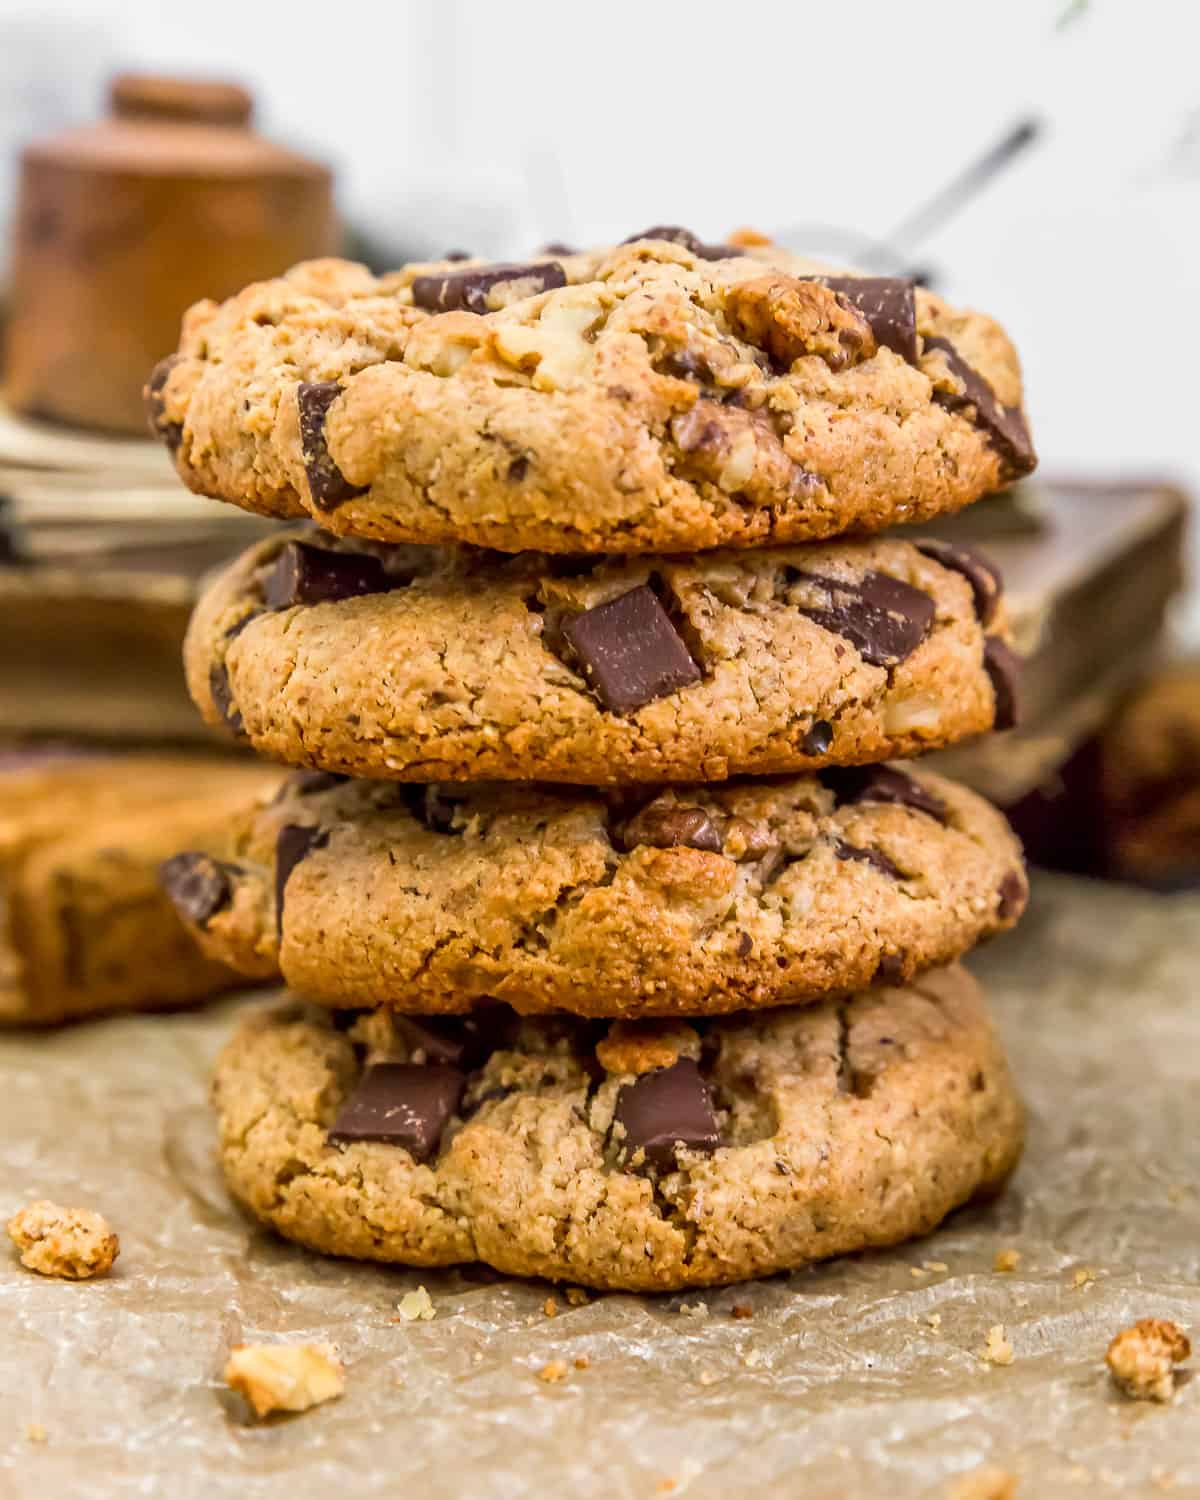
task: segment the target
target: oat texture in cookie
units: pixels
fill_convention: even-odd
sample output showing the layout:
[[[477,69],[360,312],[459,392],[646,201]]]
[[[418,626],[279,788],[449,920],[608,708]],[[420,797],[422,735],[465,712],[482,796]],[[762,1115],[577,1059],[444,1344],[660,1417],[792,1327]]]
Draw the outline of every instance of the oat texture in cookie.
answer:
[[[481,1260],[504,1272],[649,1292],[736,1281],[928,1232],[955,1206],[1001,1187],[1020,1154],[1023,1113],[976,984],[962,969],[934,970],[914,984],[816,1005],[665,1027],[660,1022],[600,1024],[564,1017],[521,1020],[503,1005],[483,1009],[468,1021],[415,1019],[378,1012],[324,1012],[298,1004],[245,1022],[219,1059],[215,1087],[222,1164],[231,1189],[260,1219],[291,1239],[332,1254],[426,1266]]]
[[[331,531],[389,541],[454,542],[561,553],[671,551],[817,539],[850,530],[874,530],[955,510],[1034,468],[1017,356],[1000,326],[901,279],[850,276],[769,245],[706,244],[687,231],[659,225],[618,246],[500,265],[469,261],[411,265],[379,278],[349,261],[310,262],[220,304],[200,303],[186,315],[179,350],[156,368],[146,388],[151,420],[189,487],[269,515],[318,517]]]
[[[333,1004],[371,1003],[426,1012],[463,1011],[491,996],[527,1013],[559,1009],[598,1016],[692,1014],[792,1003],[903,978],[958,956],[1017,921],[1028,893],[1019,846],[998,811],[961,786],[925,773],[882,766],[832,769],[794,778],[605,792],[540,786],[344,782],[300,772],[274,801],[249,807],[230,827],[228,861],[238,872],[226,903],[204,916],[181,911],[204,950],[249,976],[282,976],[299,992]]]
[[[536,779],[595,784],[721,778],[909,756],[986,730],[1015,716],[1016,673],[998,575],[978,554],[892,540],[652,558],[594,559],[381,545],[299,530],[261,541],[211,583],[194,614],[184,651],[190,692],[207,719],[270,758],[344,774],[402,780]]]

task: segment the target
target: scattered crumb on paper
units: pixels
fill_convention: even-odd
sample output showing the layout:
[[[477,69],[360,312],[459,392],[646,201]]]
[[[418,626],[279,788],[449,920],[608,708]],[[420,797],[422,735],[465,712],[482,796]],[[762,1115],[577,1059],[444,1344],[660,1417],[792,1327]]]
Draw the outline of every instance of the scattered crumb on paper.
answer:
[[[1140,1400],[1152,1400],[1164,1403],[1172,1401],[1175,1387],[1175,1365],[1187,1359],[1191,1353],[1190,1341],[1179,1326],[1170,1320],[1146,1318],[1119,1332],[1110,1342],[1106,1355],[1106,1362],[1116,1384],[1129,1397]]]
[[[1011,1273],[1017,1269],[1021,1260],[1021,1252],[1014,1247],[1006,1247],[997,1251],[994,1259],[993,1266],[994,1271],[998,1273]]]
[[[1007,1366],[1013,1364],[1014,1354],[1011,1343],[1008,1339],[1003,1325],[997,1324],[989,1328],[981,1356],[988,1363],[999,1366]]]
[[[409,1322],[421,1320],[428,1321],[435,1318],[436,1312],[432,1299],[424,1285],[419,1285],[416,1289],[405,1294],[397,1305],[397,1310],[403,1320]]]
[[[553,1384],[562,1382],[568,1377],[569,1371],[566,1361],[558,1360],[551,1360],[536,1371],[538,1381],[548,1384]]]
[[[119,1238],[100,1214],[87,1209],[65,1208],[47,1200],[38,1200],[23,1208],[7,1222],[8,1234],[20,1252],[21,1263],[29,1269],[46,1276],[77,1280],[89,1279],[106,1274],[119,1254]]]
[[[1015,1475],[995,1465],[987,1464],[952,1479],[947,1489],[947,1500],[1012,1500],[1016,1493],[1017,1480]]]
[[[244,1396],[260,1418],[275,1412],[301,1412],[342,1395],[345,1387],[344,1369],[334,1347],[329,1343],[280,1344],[239,1345],[232,1348],[223,1376],[230,1387]]]

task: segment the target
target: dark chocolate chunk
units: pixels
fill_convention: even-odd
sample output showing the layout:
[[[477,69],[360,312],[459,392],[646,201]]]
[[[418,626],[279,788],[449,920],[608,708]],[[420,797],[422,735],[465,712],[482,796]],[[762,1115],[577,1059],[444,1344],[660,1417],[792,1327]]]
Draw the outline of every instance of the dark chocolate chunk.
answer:
[[[739,957],[748,957],[753,950],[753,940],[750,934],[743,931],[738,932],[737,953]]]
[[[346,776],[318,770],[301,770],[290,775],[281,787],[274,800],[279,801],[290,795],[303,797],[317,794],[344,784],[350,779]]]
[[[403,1034],[411,1051],[422,1051],[424,1063],[461,1066],[467,1053],[468,1038],[462,1021],[457,1018],[433,1016],[423,1017],[398,1015],[393,1018],[395,1027]]]
[[[993,727],[998,732],[1016,727],[1020,720],[1020,678],[1021,660],[1001,637],[991,636],[986,638],[984,648],[984,665],[994,690],[995,702],[995,715]]]
[[[1001,405],[988,381],[961,357],[951,342],[944,338],[931,336],[924,339],[925,350],[936,349],[942,352],[951,373],[963,387],[962,393],[939,390],[934,392],[934,400],[948,410],[957,412],[969,407],[974,408],[974,420],[999,454],[1005,478],[1011,480],[1030,473],[1036,466],[1037,460],[1030,433],[1020,406],[1006,407]]]
[[[999,887],[997,898],[997,916],[1002,921],[1008,921],[1017,915],[1023,908],[1028,893],[1025,879],[1020,871],[1014,870],[1006,874]]]
[[[961,574],[971,587],[976,613],[981,624],[986,627],[993,621],[1003,588],[1003,580],[998,568],[981,553],[965,546],[937,539],[924,539],[914,543],[916,550],[947,568]]]
[[[217,708],[228,727],[235,733],[240,734],[244,732],[243,719],[233,700],[228,670],[222,661],[211,666],[209,676],[209,686],[210,694]]]
[[[454,795],[446,788],[438,784],[408,784],[400,789],[401,798],[413,816],[430,831],[442,834],[459,834],[463,830],[454,826],[455,812],[466,800],[465,794]]]
[[[640,1076],[634,1083],[623,1086],[619,1091],[614,1112],[614,1123],[623,1127],[622,1153],[629,1157],[641,1148],[648,1163],[664,1171],[674,1168],[679,1147],[698,1152],[710,1153],[720,1146],[720,1134],[707,1087],[694,1060],[681,1058],[672,1067]]]
[[[327,844],[330,834],[314,825],[285,825],[278,834],[276,848],[275,888],[276,902],[276,926],[278,934],[282,934],[285,889],[289,878],[295,868],[310,852]]]
[[[325,426],[330,407],[341,393],[341,385],[335,381],[299,383],[297,394],[301,448],[313,503],[321,510],[329,511],[366,492],[367,487],[350,485],[330,454],[325,441]]]
[[[626,823],[621,831],[622,847],[628,850],[641,845],[661,848],[686,847],[716,853],[722,852],[722,838],[708,814],[700,808],[652,802]]]
[[[838,806],[865,802],[888,803],[906,806],[927,813],[943,824],[946,820],[946,808],[941,799],[908,774],[885,765],[826,768],[819,773],[822,784],[833,790]]]
[[[445,252],[441,258],[445,261],[450,262],[458,262],[468,260],[473,258],[471,252],[460,249],[452,249]]]
[[[419,276],[410,284],[414,306],[436,313],[459,310],[482,314],[495,310],[490,296],[493,289],[503,284],[522,283],[519,296],[529,296],[566,285],[565,271],[557,261],[548,261],[535,264],[498,264],[457,272]]]
[[[926,593],[880,572],[867,572],[859,583],[789,569],[796,580],[819,585],[830,593],[830,605],[820,608],[802,608],[801,612],[823,627],[849,640],[870,665],[892,667],[905,660],[921,644],[931,628],[935,614],[934,602]]]
[[[465,1084],[465,1073],[453,1066],[383,1063],[366,1069],[354,1093],[344,1102],[329,1133],[329,1140],[338,1144],[367,1141],[404,1147],[417,1161],[425,1161],[436,1151],[447,1122],[457,1112]]]
[[[901,278],[824,276],[818,279],[832,291],[846,298],[870,326],[879,346],[888,348],[910,363],[916,364],[918,355],[914,290],[912,282]]]
[[[240,873],[237,867],[220,861],[205,853],[188,851],[178,854],[165,861],[159,868],[159,882],[180,916],[186,921],[203,928],[215,914],[227,907],[232,900],[235,876]]]
[[[802,744],[803,753],[809,756],[817,756],[825,754],[832,744],[833,734],[832,725],[826,720],[816,720],[810,726],[803,737]]]
[[[296,605],[309,605],[384,592],[404,586],[402,579],[392,579],[378,558],[364,553],[334,551],[295,541],[285,544],[263,585],[263,599],[269,609],[277,610]]]
[[[562,242],[552,241],[543,246],[540,253],[553,256],[570,256],[578,253],[577,248]]]
[[[874,977],[875,982],[882,984],[897,984],[903,982],[905,974],[906,963],[903,955],[898,953],[887,953],[882,956],[878,963]],[[878,1039],[883,1043],[890,1042],[890,1038],[885,1037]]]
[[[834,852],[839,861],[862,861],[868,863],[890,878],[903,879],[903,875],[899,868],[885,855],[877,849],[868,849],[852,845],[844,840],[838,839],[834,845]]]
[[[735,256],[741,253],[737,247],[725,244],[707,244],[692,232],[680,226],[670,226],[658,225],[631,236],[621,243],[630,244],[642,240],[661,240],[681,245],[699,258],[713,260]]]
[[[153,435],[163,440],[173,454],[182,443],[182,425],[166,420],[163,391],[172,370],[179,363],[181,356],[176,353],[167,356],[156,365],[150,375],[143,392],[144,405],[150,430]]]
[[[632,713],[646,704],[700,680],[700,671],[655,593],[644,584],[614,599],[577,615],[563,625],[563,633],[604,707],[617,714]]]

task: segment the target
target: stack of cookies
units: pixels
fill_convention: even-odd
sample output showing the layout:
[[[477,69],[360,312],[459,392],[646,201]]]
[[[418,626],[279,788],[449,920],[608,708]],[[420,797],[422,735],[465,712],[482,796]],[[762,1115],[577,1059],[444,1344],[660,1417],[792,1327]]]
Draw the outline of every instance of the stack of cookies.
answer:
[[[528,265],[417,265],[380,279],[346,262],[317,262],[188,314],[180,347],[147,387],[152,419],[191,488],[275,517],[316,520],[257,544],[210,585],[193,618],[185,657],[191,691],[206,720],[298,771],[279,796],[236,817],[221,855],[181,854],[166,872],[175,903],[204,949],[253,977],[281,976],[301,999],[246,1024],[223,1053],[215,1088],[224,1168],[236,1196],[286,1236],[326,1252],[425,1266],[480,1259],[503,1271],[648,1291],[733,1281],[924,1233],[955,1207],[1004,1183],[1020,1152],[1022,1112],[978,988],[956,960],[1018,918],[1028,894],[1019,847],[999,814],[973,793],[926,772],[881,765],[1012,723],[1017,688],[999,577],[984,560],[952,545],[872,533],[957,509],[1033,467],[1015,354],[998,325],[900,280],[841,276],[747,235],[727,245],[661,227],[599,252],[550,251]]]

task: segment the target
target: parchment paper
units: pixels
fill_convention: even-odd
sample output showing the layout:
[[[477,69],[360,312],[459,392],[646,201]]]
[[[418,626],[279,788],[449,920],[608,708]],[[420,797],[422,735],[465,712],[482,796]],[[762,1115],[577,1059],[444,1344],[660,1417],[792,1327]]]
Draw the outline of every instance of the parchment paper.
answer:
[[[1184,1385],[1171,1409],[1126,1402],[1109,1386],[1101,1360],[1111,1334],[1138,1316],[1164,1315],[1200,1333],[1200,1109],[1200,898],[1156,896],[1044,877],[1022,931],[978,955],[1032,1111],[1029,1153],[1009,1193],[919,1244],[737,1289],[654,1299],[610,1295],[545,1317],[546,1287],[473,1274],[407,1273],[322,1260],[268,1238],[230,1208],[213,1165],[205,1075],[237,1009],[229,1003],[200,1015],[116,1020],[64,1033],[0,1038],[3,1213],[38,1195],[101,1209],[121,1233],[122,1255],[109,1281],[71,1285],[38,1279],[0,1251],[3,1328],[0,1485],[5,1496],[247,1496],[599,1496],[942,1496],[959,1474],[988,1461],[1019,1475],[1020,1498],[1105,1493],[1200,1495],[1200,1380]],[[254,1425],[217,1377],[231,1341],[284,1336],[334,1340],[348,1364],[344,1399],[295,1418]],[[423,1282],[437,1307],[433,1322],[397,1322],[398,1298]],[[1002,1324],[1015,1351],[1012,1365],[994,1368],[979,1356],[992,1325]],[[548,1360],[587,1354],[591,1366],[552,1386],[534,1376]],[[1015,1275],[993,1271],[995,1252],[1012,1246],[1023,1256]],[[733,1319],[734,1302],[750,1302],[753,1318]]]

